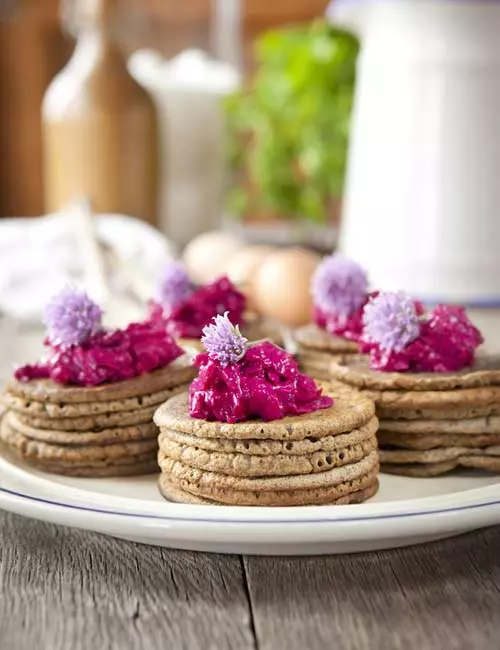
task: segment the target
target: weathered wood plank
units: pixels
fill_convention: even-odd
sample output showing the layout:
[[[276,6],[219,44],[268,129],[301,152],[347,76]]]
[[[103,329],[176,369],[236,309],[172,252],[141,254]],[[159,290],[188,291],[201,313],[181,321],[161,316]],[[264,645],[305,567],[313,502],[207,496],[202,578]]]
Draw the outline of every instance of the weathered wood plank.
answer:
[[[251,649],[255,648],[241,558],[171,551],[139,545],[89,533],[49,525],[0,512],[0,649],[5,650],[24,650],[35,648],[43,650],[164,650]]]
[[[500,527],[454,539],[420,547],[368,554],[339,557],[294,559],[284,558],[244,558],[259,650],[282,648],[289,650],[324,650],[329,647],[338,650],[471,650],[488,650],[499,647],[500,609]]]
[[[391,650],[404,649],[490,650],[497,647],[500,622],[500,527],[428,546],[347,557],[311,558],[244,558],[253,615],[252,621],[240,558],[169,551],[137,545],[79,531],[75,531],[0,513],[0,647],[4,650],[23,650],[36,647],[46,650],[206,649],[281,649]]]

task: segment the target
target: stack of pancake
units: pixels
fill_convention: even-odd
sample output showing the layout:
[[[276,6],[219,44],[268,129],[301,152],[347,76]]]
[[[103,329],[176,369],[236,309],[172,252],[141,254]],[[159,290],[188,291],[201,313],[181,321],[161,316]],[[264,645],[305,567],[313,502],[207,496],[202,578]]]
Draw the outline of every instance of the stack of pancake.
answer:
[[[7,385],[1,401],[6,410],[0,424],[0,440],[14,453],[28,463],[44,471],[60,474],[93,477],[137,475],[157,471],[157,429],[152,420],[155,410],[167,399],[186,389],[195,372],[186,359],[182,357],[163,369],[125,381],[94,387],[63,386],[47,379],[42,379],[20,382],[13,379]]]
[[[296,357],[303,372],[317,379],[329,380],[331,376],[329,368],[332,362],[360,354],[358,344],[343,338],[335,336],[313,324],[299,328],[293,333],[297,349]]]
[[[255,420],[232,424],[192,419],[188,413],[187,394],[178,395],[159,408],[153,419],[160,429],[159,444],[159,464],[162,472],[159,481],[160,491],[167,500],[192,503],[256,506],[293,506],[315,504],[346,504],[364,501],[377,491],[379,465],[376,434],[378,424],[373,402],[357,392],[338,384],[322,387],[336,400],[332,408],[270,422]]]
[[[483,356],[478,358],[474,366],[455,373],[444,374],[436,373],[415,374],[378,372],[370,370],[368,360],[360,357],[331,366],[333,375],[352,386],[358,387],[362,392],[375,401],[380,425],[378,432],[382,472],[418,477],[435,476],[446,473],[458,467],[468,467],[500,472],[500,358]]]

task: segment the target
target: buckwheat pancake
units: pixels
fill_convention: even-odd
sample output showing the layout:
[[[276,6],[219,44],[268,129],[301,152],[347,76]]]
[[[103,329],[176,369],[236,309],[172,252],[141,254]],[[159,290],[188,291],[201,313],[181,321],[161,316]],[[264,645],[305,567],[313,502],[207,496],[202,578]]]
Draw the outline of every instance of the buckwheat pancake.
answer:
[[[500,405],[500,386],[488,386],[473,388],[457,388],[453,390],[425,391],[394,391],[390,390],[378,391],[367,390],[362,393],[374,400],[378,406],[382,407],[385,411],[396,410],[404,410],[405,408],[422,410],[427,409],[452,409],[456,407],[483,407],[493,405]]]
[[[484,454],[479,455],[471,454],[447,461],[431,463],[387,464],[382,464],[381,468],[384,473],[394,474],[411,477],[421,478],[438,476],[449,472],[459,467],[483,470],[496,473],[500,471],[500,457],[496,456],[491,456]]]
[[[438,463],[422,464],[415,463],[411,464],[381,464],[381,472],[383,473],[418,478],[430,478],[442,475],[454,470],[458,467],[457,459]]]
[[[13,412],[9,412],[5,417],[10,428],[31,439],[54,444],[63,445],[83,445],[88,444],[105,445],[120,442],[156,438],[158,434],[158,430],[152,421],[150,423],[134,425],[127,427],[115,427],[97,432],[75,431],[62,431],[47,429],[37,429],[22,423]]]
[[[382,431],[379,430],[377,434],[380,444],[384,450],[388,446],[408,449],[425,450],[443,447],[464,447],[479,448],[491,445],[500,444],[500,434],[437,434],[421,434],[417,433],[403,434],[398,432]]]
[[[458,448],[444,448],[425,451],[391,450],[392,451],[381,450],[380,455],[383,471],[398,474],[416,476],[425,476],[432,472],[432,476],[447,472],[458,467],[476,468],[494,472],[500,471],[500,446],[494,445],[479,449]],[[411,467],[417,468],[412,472]]]
[[[472,435],[477,434],[500,434],[500,416],[487,416],[482,417],[458,420],[382,420],[380,423],[380,430],[391,432],[407,434],[468,434]]]
[[[250,341],[256,341],[265,339],[270,341],[277,345],[282,346],[283,344],[283,337],[280,324],[268,318],[260,317],[246,317],[246,324],[240,328],[242,335]]]
[[[274,440],[235,440],[220,438],[202,438],[163,428],[161,435],[180,444],[193,446],[208,451],[227,453],[235,453],[251,455],[294,455],[311,454],[321,451],[325,452],[337,450],[350,444],[356,444],[372,439],[377,432],[378,420],[373,417],[367,424],[350,432],[328,436],[306,438],[301,440],[284,441]]]
[[[367,358],[353,356],[331,364],[330,371],[332,376],[359,390],[375,401],[380,424],[378,434],[382,472],[416,477],[437,476],[463,466],[499,471],[500,465],[492,450],[500,441],[500,355],[478,355],[473,366],[454,373],[413,373],[379,372],[371,369]]]
[[[310,376],[318,379],[327,380],[331,379],[330,370],[331,361],[340,361],[344,358],[340,355],[329,355],[315,351],[305,350],[307,351],[301,351],[295,356],[298,362],[302,371]]]
[[[149,407],[132,411],[99,414],[92,416],[87,416],[67,418],[46,418],[17,414],[17,420],[23,424],[34,428],[65,431],[83,431],[98,432],[102,430],[120,426],[129,426],[151,422],[157,406],[154,405]]]
[[[104,445],[88,445],[74,446],[50,444],[28,438],[11,427],[5,417],[0,424],[0,440],[23,459],[51,463],[61,463],[71,465],[86,465],[95,462],[118,463],[122,461],[128,463],[132,460],[142,461],[152,457],[157,451],[157,441],[153,439],[147,439]]]
[[[168,501],[185,503],[211,505],[225,505],[245,503],[245,505],[258,506],[278,506],[283,505],[282,501],[283,495],[277,492],[273,501],[273,493],[267,493],[263,496],[267,503],[262,502],[259,493],[246,493],[240,494],[228,491],[219,497],[222,501],[216,501],[206,497],[197,496],[184,490],[170,481],[168,475],[162,474],[159,479],[159,487],[162,494]],[[357,480],[358,485],[365,484],[369,486],[336,498],[328,494],[327,490],[313,490],[301,491],[295,494],[291,494],[290,501],[286,501],[286,505],[290,505],[291,500],[297,505],[312,505],[316,504],[345,505],[363,502],[375,495],[378,489],[378,482],[375,474],[365,481]],[[336,486],[336,493],[341,494],[341,486]],[[351,487],[359,487],[353,483]]]
[[[173,482],[186,481],[192,486],[201,491],[217,488],[224,488],[244,491],[273,492],[331,487],[343,483],[360,478],[378,468],[379,459],[377,451],[373,451],[360,461],[342,467],[338,467],[318,473],[299,475],[248,478],[229,475],[192,468],[180,461],[165,457],[161,459],[161,469],[167,472]]]
[[[189,445],[183,445],[173,441],[164,435],[160,433],[159,444],[159,462],[160,468],[170,468],[169,460],[177,460],[190,467],[207,471],[220,473],[238,477],[253,477],[286,476],[317,473],[336,467],[342,467],[360,461],[366,456],[377,449],[377,441],[375,436],[364,442],[352,444],[338,450],[327,452],[318,451],[312,454],[296,455],[252,455],[235,453],[211,452]]]
[[[37,417],[56,419],[67,418],[134,411],[150,406],[158,406],[176,394],[187,390],[189,384],[185,383],[178,386],[166,389],[155,393],[127,398],[120,400],[72,403],[54,403],[24,398],[6,391],[0,399],[5,407],[22,414]]]
[[[80,403],[109,402],[150,395],[188,383],[196,376],[196,370],[191,366],[189,355],[184,355],[167,366],[146,374],[123,381],[93,387],[65,386],[56,383],[49,379],[42,379],[23,382],[12,379],[6,383],[6,391],[11,394],[32,401],[62,405]]]
[[[447,421],[454,420],[465,420],[500,415],[500,404],[492,404],[485,406],[460,406],[458,405],[454,408],[438,408],[440,407],[425,409],[397,408],[392,407],[388,408],[377,406],[377,415],[381,421],[394,420],[424,420],[422,421],[430,420],[434,421],[443,420]]]
[[[333,365],[330,370],[332,377],[362,389],[377,391],[449,391],[455,389],[477,388],[491,386],[500,386],[500,355],[479,354],[473,366],[454,373],[411,373],[381,372],[370,369],[369,359],[362,356],[347,357]]]
[[[496,455],[487,455],[477,454],[479,455],[462,456],[459,460],[461,467],[477,469],[482,469],[487,471],[496,472],[500,472],[500,458]]]
[[[431,463],[436,463],[458,459],[463,455],[478,455],[483,450],[470,449],[463,447],[450,447],[446,448],[440,448],[422,451],[423,450],[389,449],[391,450],[381,449],[379,452],[381,464],[397,464],[420,463],[426,464]]]
[[[41,471],[60,475],[87,478],[98,478],[139,476],[153,474],[157,473],[158,468],[156,459],[148,459],[143,460],[137,459],[132,462],[115,462],[111,463],[103,462],[94,462],[88,465],[67,465],[60,463],[48,463],[37,460],[29,460],[23,459],[27,464]]]
[[[286,417],[280,420],[265,422],[258,420],[251,420],[234,424],[211,422],[189,417],[186,393],[174,397],[156,411],[154,421],[160,429],[164,428],[203,438],[227,438],[237,440],[301,440],[312,437],[323,437],[351,431],[364,425],[375,416],[375,408],[374,403],[358,392],[338,384],[334,386],[326,384],[325,394],[334,394],[335,400],[333,407],[298,416]]]
[[[378,488],[378,457],[375,453],[361,462],[346,467],[329,470],[336,473],[335,477],[329,485],[327,481],[323,484],[313,483],[308,479],[326,476],[327,472],[315,475],[251,479],[237,479],[224,475],[187,468],[183,472],[178,461],[171,461],[176,464],[177,470],[160,476],[160,488],[163,494],[168,497],[164,491],[171,485],[196,497],[228,505],[255,506],[293,506],[331,504],[345,497],[349,498],[349,502],[361,501],[375,494]]]
[[[294,333],[294,337],[301,350],[311,350],[326,353],[343,355],[350,354],[359,355],[359,347],[357,343],[340,337],[335,336],[313,324],[310,324],[297,329]]]

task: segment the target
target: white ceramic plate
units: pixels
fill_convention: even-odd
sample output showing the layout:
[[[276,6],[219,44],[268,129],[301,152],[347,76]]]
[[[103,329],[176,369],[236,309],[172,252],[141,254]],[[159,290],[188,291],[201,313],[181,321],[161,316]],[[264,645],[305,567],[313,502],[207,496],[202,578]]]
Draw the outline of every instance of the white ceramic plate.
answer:
[[[382,475],[380,492],[370,502],[361,505],[288,508],[263,508],[200,506],[171,504],[163,500],[157,491],[155,476],[130,479],[76,479],[46,475],[26,467],[7,455],[0,457],[0,508],[37,519],[98,532],[138,542],[167,547],[213,552],[256,554],[303,554],[349,553],[402,546],[433,540],[500,523],[500,485],[498,477],[469,473],[432,479],[414,479]]]

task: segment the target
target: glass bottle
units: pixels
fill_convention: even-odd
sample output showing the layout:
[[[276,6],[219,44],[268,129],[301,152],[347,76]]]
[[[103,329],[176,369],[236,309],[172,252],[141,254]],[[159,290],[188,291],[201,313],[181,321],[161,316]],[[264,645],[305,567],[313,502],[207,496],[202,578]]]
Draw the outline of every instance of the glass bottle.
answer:
[[[124,56],[116,40],[117,0],[73,0],[79,35],[74,53],[68,64],[53,80],[46,92],[43,105],[44,170],[46,211],[52,212],[64,209],[72,202],[84,197],[90,201],[95,212],[120,213],[139,217],[153,224],[157,221],[158,171],[157,117],[153,101],[147,93],[129,74]]]

